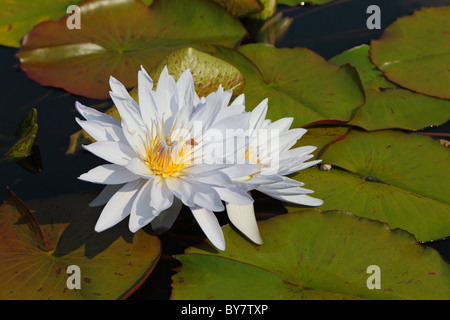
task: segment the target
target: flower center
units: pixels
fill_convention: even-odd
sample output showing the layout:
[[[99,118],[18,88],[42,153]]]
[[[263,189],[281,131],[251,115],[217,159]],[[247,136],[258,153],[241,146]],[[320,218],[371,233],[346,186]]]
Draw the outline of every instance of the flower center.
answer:
[[[149,142],[147,142],[147,147],[146,158],[144,161],[148,167],[152,170],[155,175],[159,175],[163,177],[175,177],[180,176],[182,171],[191,160],[190,158],[192,146],[191,145],[191,141],[173,141],[167,138],[157,136]]]

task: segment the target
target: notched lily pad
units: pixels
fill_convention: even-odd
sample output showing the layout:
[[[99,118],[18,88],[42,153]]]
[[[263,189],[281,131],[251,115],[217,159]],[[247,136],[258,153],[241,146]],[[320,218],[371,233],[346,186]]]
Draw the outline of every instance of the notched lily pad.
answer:
[[[434,249],[421,246],[412,235],[400,229],[392,230],[385,223],[355,216],[347,212],[335,211],[306,210],[301,212],[285,214],[258,223],[264,242],[263,246],[255,246],[243,238],[229,226],[223,228],[227,249],[223,252],[217,253],[208,242],[196,248],[188,248],[185,254],[175,256],[182,262],[181,271],[172,277],[172,299],[177,300],[191,299],[238,300],[258,299],[265,300],[312,299],[433,299],[446,300],[450,298],[450,267]],[[379,269],[379,289],[369,289],[370,285],[377,282],[376,276],[368,267],[376,265]]]
[[[327,172],[312,168],[301,171],[291,178],[303,182],[310,189],[314,190],[313,196],[324,200],[324,204],[319,208],[326,210],[333,209],[347,210],[361,216],[386,222],[393,228],[399,227],[412,233],[420,241],[440,239],[450,235],[450,204],[448,196],[450,192],[448,181],[450,181],[450,154],[448,149],[442,147],[439,142],[423,135],[391,131],[363,132],[354,129],[342,139],[331,144],[321,156],[323,163],[331,164],[334,168]],[[298,206],[285,203],[286,208],[290,211],[300,210]]]
[[[0,299],[34,300],[61,299],[120,299],[128,297],[142,282],[152,270],[159,258],[161,251],[159,239],[154,235],[141,230],[134,234],[130,233],[126,224],[122,224],[101,233],[94,232],[94,225],[100,213],[99,208],[91,208],[87,205],[92,199],[92,195],[67,195],[45,200],[31,201],[27,204],[35,211],[33,212],[10,190],[10,196],[0,207],[0,239],[2,244],[0,248],[0,280],[3,288],[0,292]],[[78,275],[80,288],[69,288],[67,284],[71,265],[78,266],[80,271]],[[69,282],[76,284],[75,280]]]
[[[360,76],[365,91],[366,99],[364,106],[359,109],[354,117],[348,124],[359,126],[367,130],[377,130],[391,128],[397,128],[409,130],[418,130],[429,126],[442,124],[450,120],[450,101],[448,100],[435,98],[405,89],[388,80],[378,68],[370,61],[369,52],[370,47],[366,45],[362,45],[348,50],[329,60],[329,62],[341,65],[348,63],[354,66],[357,70]]]
[[[254,108],[265,98],[269,99],[268,117],[273,121],[286,117],[294,117],[293,127],[309,126],[315,124],[323,123],[344,124],[353,118],[355,111],[364,103],[364,92],[356,71],[351,65],[339,66],[330,64],[317,54],[306,48],[278,48],[265,44],[250,44],[239,47],[238,52],[222,47],[217,49],[214,55],[234,65],[244,74],[246,85],[244,92],[246,96],[246,107],[248,112]]]
[[[21,67],[30,78],[43,85],[59,87],[72,93],[98,99],[108,98],[109,90],[108,80],[111,75],[118,79],[129,89],[137,85],[137,72],[142,64],[149,71],[163,58],[175,50],[189,46],[197,48],[204,48],[208,45],[219,45],[235,47],[247,32],[237,19],[229,14],[218,5],[210,0],[155,0],[150,7],[138,0],[89,0],[80,5],[81,29],[69,30],[66,26],[66,19],[45,22],[38,25],[24,38],[23,45],[17,54],[21,63]]]
[[[385,29],[381,37],[371,42],[371,59],[384,73],[389,80],[403,87],[428,95],[440,98],[450,99],[450,6],[424,8],[409,16],[401,17]]]

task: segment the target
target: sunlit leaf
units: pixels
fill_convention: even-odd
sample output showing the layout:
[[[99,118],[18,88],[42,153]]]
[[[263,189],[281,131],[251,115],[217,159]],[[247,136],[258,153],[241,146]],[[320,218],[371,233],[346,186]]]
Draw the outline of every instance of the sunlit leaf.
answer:
[[[423,247],[408,233],[401,230],[392,230],[385,224],[380,222],[358,217],[346,212],[338,211],[330,211],[324,212],[311,210],[298,213],[285,214],[263,221],[259,221],[259,225],[264,244],[260,246],[253,245],[229,226],[223,228],[227,247],[224,252],[216,253],[212,246],[205,244],[198,248],[189,248],[185,254],[176,256],[182,263],[181,271],[172,277],[172,299],[256,300],[319,299],[440,299],[445,300],[450,298],[450,267],[434,249]],[[368,273],[368,266],[379,266],[380,278],[380,289],[369,289],[367,282],[372,283],[372,271]]]
[[[197,48],[213,44],[233,47],[237,45],[246,32],[241,23],[216,4],[208,0],[157,0],[149,7],[137,0],[91,0],[80,5],[82,20],[80,29],[67,29],[65,19],[45,22],[35,27],[25,38],[22,47],[17,55],[20,59],[22,68],[30,78],[42,84],[62,88],[72,93],[98,99],[108,98],[109,89],[108,81],[111,75],[118,79],[127,87],[137,86],[137,72],[142,64],[148,70],[152,69],[161,59],[171,52],[189,46]]]
[[[149,72],[150,76],[154,79],[154,86],[156,86],[161,72],[166,65],[169,72],[176,80],[185,70],[190,69],[194,80],[195,88],[196,92],[199,97],[204,97],[217,90],[220,84],[226,90],[233,90],[233,97],[241,94],[245,86],[245,79],[241,72],[235,67],[228,63],[209,54],[188,47],[173,52],[161,60],[155,68]]]
[[[127,224],[122,224],[101,233],[96,233],[93,228],[100,212],[100,208],[89,208],[88,204],[93,196],[69,195],[43,200],[29,202],[29,206],[33,209],[33,213],[13,192],[0,207],[0,232],[1,236],[0,257],[0,280],[3,288],[0,292],[0,299],[38,300],[57,299],[111,299],[126,298],[136,289],[152,270],[159,258],[161,250],[159,239],[153,235],[141,230],[134,234],[129,232]],[[69,289],[66,283],[70,275],[66,272],[71,264],[80,267],[80,289]]]
[[[370,61],[369,54],[369,46],[363,45],[344,52],[328,61],[339,65],[349,63],[357,69],[364,87],[366,96],[366,102],[363,107],[359,109],[354,118],[349,123],[363,128],[367,130],[376,130],[390,128],[400,128],[410,130],[417,130],[429,126],[442,124],[450,120],[450,101],[436,98],[424,95],[404,89],[389,81],[384,77],[382,72]]]
[[[442,146],[439,142],[418,134],[409,134],[393,131],[380,131],[367,133],[354,130],[342,139],[331,144],[321,157],[324,163],[333,164],[331,171],[323,172],[315,168],[301,171],[292,178],[304,182],[309,189],[314,190],[314,196],[325,201],[320,208],[324,210],[337,209],[350,211],[358,215],[386,222],[393,228],[401,228],[413,233],[419,241],[439,239],[450,235],[450,210],[449,193],[450,169],[448,165],[450,158],[449,150]],[[289,211],[296,211],[300,207],[285,203]]]
[[[425,8],[416,12],[412,15],[399,18],[387,28],[379,39],[371,41],[371,59],[384,73],[389,80],[409,89],[425,94],[441,98],[450,99],[450,6]]]
[[[83,2],[83,0],[41,0],[37,1],[33,0],[8,0],[0,2],[0,11],[2,14],[0,17],[0,45],[20,48],[20,42],[24,35],[30,31],[34,26],[41,22],[49,20],[57,20],[67,15],[68,6],[77,5]],[[141,0],[148,5],[152,4],[152,0]],[[70,10],[69,16],[73,13]]]
[[[268,117],[274,121],[284,117],[294,117],[293,127],[304,126],[322,122],[337,123],[344,123],[350,120],[355,112],[364,101],[364,93],[356,70],[350,66],[339,66],[328,63],[320,56],[306,48],[276,48],[272,46],[263,44],[242,45],[238,52],[224,48],[218,48],[215,55],[237,67],[244,75],[246,82],[245,92],[247,112],[255,107],[265,98],[269,98],[269,106]]]

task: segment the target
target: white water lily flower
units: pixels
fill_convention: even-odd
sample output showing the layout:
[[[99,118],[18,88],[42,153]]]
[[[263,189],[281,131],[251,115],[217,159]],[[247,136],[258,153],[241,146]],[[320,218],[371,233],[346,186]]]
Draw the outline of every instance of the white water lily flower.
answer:
[[[203,152],[210,142],[204,139],[204,133],[211,129],[220,130],[244,127],[248,127],[249,117],[245,115],[243,106],[236,105],[228,106],[232,93],[221,88],[200,100],[195,91],[193,79],[189,70],[185,70],[176,83],[165,67],[161,73],[156,90],[153,90],[153,81],[142,67],[138,74],[138,105],[119,81],[111,77],[110,82],[111,90],[110,95],[121,117],[121,122],[111,116],[76,103],[76,108],[86,121],[76,119],[80,126],[97,141],[83,147],[87,150],[111,163],[99,166],[80,176],[81,180],[108,185],[90,205],[95,206],[106,204],[95,226],[97,233],[110,228],[129,216],[129,228],[133,233],[150,223],[155,231],[162,232],[171,227],[183,204],[189,207],[207,237],[220,251],[226,248],[221,228],[213,211],[224,211],[222,200],[237,205],[249,205],[254,201],[248,194],[231,181],[230,177],[221,170],[226,169],[235,176],[250,174],[249,166],[229,166],[217,159],[218,155],[208,155]],[[202,127],[200,131],[195,129],[198,122]]]
[[[254,138],[248,143],[244,157],[246,161],[258,165],[259,169],[250,175],[236,179],[246,191],[257,190],[276,199],[301,205],[316,206],[322,205],[324,201],[308,196],[314,191],[303,188],[304,183],[285,177],[290,174],[315,165],[322,160],[306,161],[314,157],[311,153],[316,147],[308,146],[291,149],[307,130],[301,128],[289,129],[294,118],[283,118],[272,123],[271,120],[265,119],[268,107],[268,99],[264,99],[250,114],[250,129],[249,136]],[[252,241],[258,244],[263,243],[256,221],[253,204],[243,205],[226,204],[227,213],[231,222]],[[245,105],[244,95],[239,95],[231,105]]]

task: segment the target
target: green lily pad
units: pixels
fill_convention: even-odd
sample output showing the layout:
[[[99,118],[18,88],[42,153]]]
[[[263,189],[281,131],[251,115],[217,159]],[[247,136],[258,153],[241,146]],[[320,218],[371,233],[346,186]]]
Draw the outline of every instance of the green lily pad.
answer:
[[[109,79],[111,75],[118,79],[127,87],[137,86],[137,72],[142,64],[149,71],[163,58],[173,51],[186,47],[203,48],[207,45],[221,45],[235,47],[246,33],[240,22],[215,3],[207,0],[193,0],[188,2],[180,0],[157,0],[149,7],[137,0],[113,0],[96,3],[91,0],[80,5],[82,20],[80,29],[67,29],[65,19],[45,22],[35,27],[26,37],[17,55],[20,59],[22,69],[26,72],[27,76],[43,85],[60,87],[72,93],[98,99],[107,98],[109,93]]]
[[[0,234],[2,246],[0,246],[0,279],[3,288],[0,292],[0,299],[38,300],[57,299],[122,299],[131,295],[152,270],[159,258],[161,251],[159,239],[154,235],[141,230],[133,234],[128,229],[126,224],[122,224],[101,233],[94,232],[94,225],[100,213],[99,208],[89,208],[88,204],[92,197],[87,195],[71,195],[38,201],[28,202],[34,213],[11,191],[10,196],[0,207]],[[67,283],[77,284],[76,280],[69,279],[73,271],[68,273],[72,264],[79,267],[79,288],[69,288]]]
[[[424,8],[410,16],[402,17],[386,28],[382,36],[377,40],[371,41],[371,59],[384,73],[389,80],[403,87],[425,94],[441,98],[450,99],[450,6]]]
[[[314,196],[324,200],[321,210],[337,209],[350,211],[357,215],[386,222],[393,228],[402,228],[412,233],[421,242],[450,236],[450,204],[448,196],[450,192],[448,182],[450,178],[450,169],[448,165],[450,158],[449,150],[428,137],[417,134],[409,134],[393,131],[382,131],[367,133],[354,130],[342,139],[331,144],[321,157],[324,163],[332,164],[333,168],[325,173],[314,168],[301,171],[291,178],[304,182],[308,188],[314,190]],[[284,204],[289,211],[296,211],[300,208],[295,205]]]
[[[0,17],[0,45],[20,48],[20,42],[24,35],[30,31],[33,27],[41,22],[49,20],[58,20],[67,15],[67,8],[72,5],[79,5],[83,0],[40,0],[39,2],[32,0],[10,0],[0,2],[0,11],[2,14]],[[142,0],[145,4],[150,5],[153,0]]]
[[[262,44],[250,44],[239,47],[238,52],[225,48],[218,48],[214,54],[218,57],[234,65],[244,74],[246,85],[244,91],[246,98],[246,107],[248,111],[254,108],[265,98],[269,98],[268,118],[275,120],[285,117],[294,117],[293,127],[298,127],[321,123],[346,123],[351,119],[356,111],[364,102],[364,93],[356,70],[350,65],[339,66],[328,63],[320,56],[306,48],[276,48],[270,45]]]
[[[450,101],[436,98],[424,95],[402,88],[386,79],[381,71],[370,61],[369,54],[370,46],[363,45],[344,52],[328,61],[340,65],[348,63],[354,66],[358,72],[365,90],[366,102],[358,111],[355,117],[348,123],[369,130],[376,130],[390,128],[399,128],[409,130],[417,130],[434,125],[440,125],[450,120]]]
[[[332,211],[308,210],[298,213],[288,213],[258,223],[264,242],[262,246],[255,246],[246,240],[229,226],[223,228],[227,247],[225,251],[216,254],[210,245],[205,244],[198,248],[189,248],[185,254],[176,256],[182,263],[181,271],[172,277],[172,300],[189,299],[277,300],[296,299],[440,299],[445,300],[450,298],[450,267],[433,248],[423,247],[408,233],[399,229],[391,230],[386,224],[341,211]],[[379,289],[369,289],[367,282],[372,283],[372,272],[367,272],[368,268],[374,265],[379,267]]]
[[[245,80],[243,74],[235,67],[230,64],[207,53],[188,47],[173,52],[161,60],[153,70],[149,71],[149,75],[154,79],[154,86],[157,86],[157,80],[164,67],[167,66],[169,74],[177,80],[182,73],[187,69],[191,71],[194,81],[196,93],[200,97],[204,97],[217,90],[220,84],[226,90],[233,90],[233,97],[241,94],[245,86]]]
[[[330,126],[325,127],[320,127],[308,128],[306,133],[302,136],[292,148],[295,148],[303,146],[314,146],[318,148],[310,153],[315,156],[315,159],[320,159],[321,155],[332,142],[348,133],[351,129],[350,127]]]

